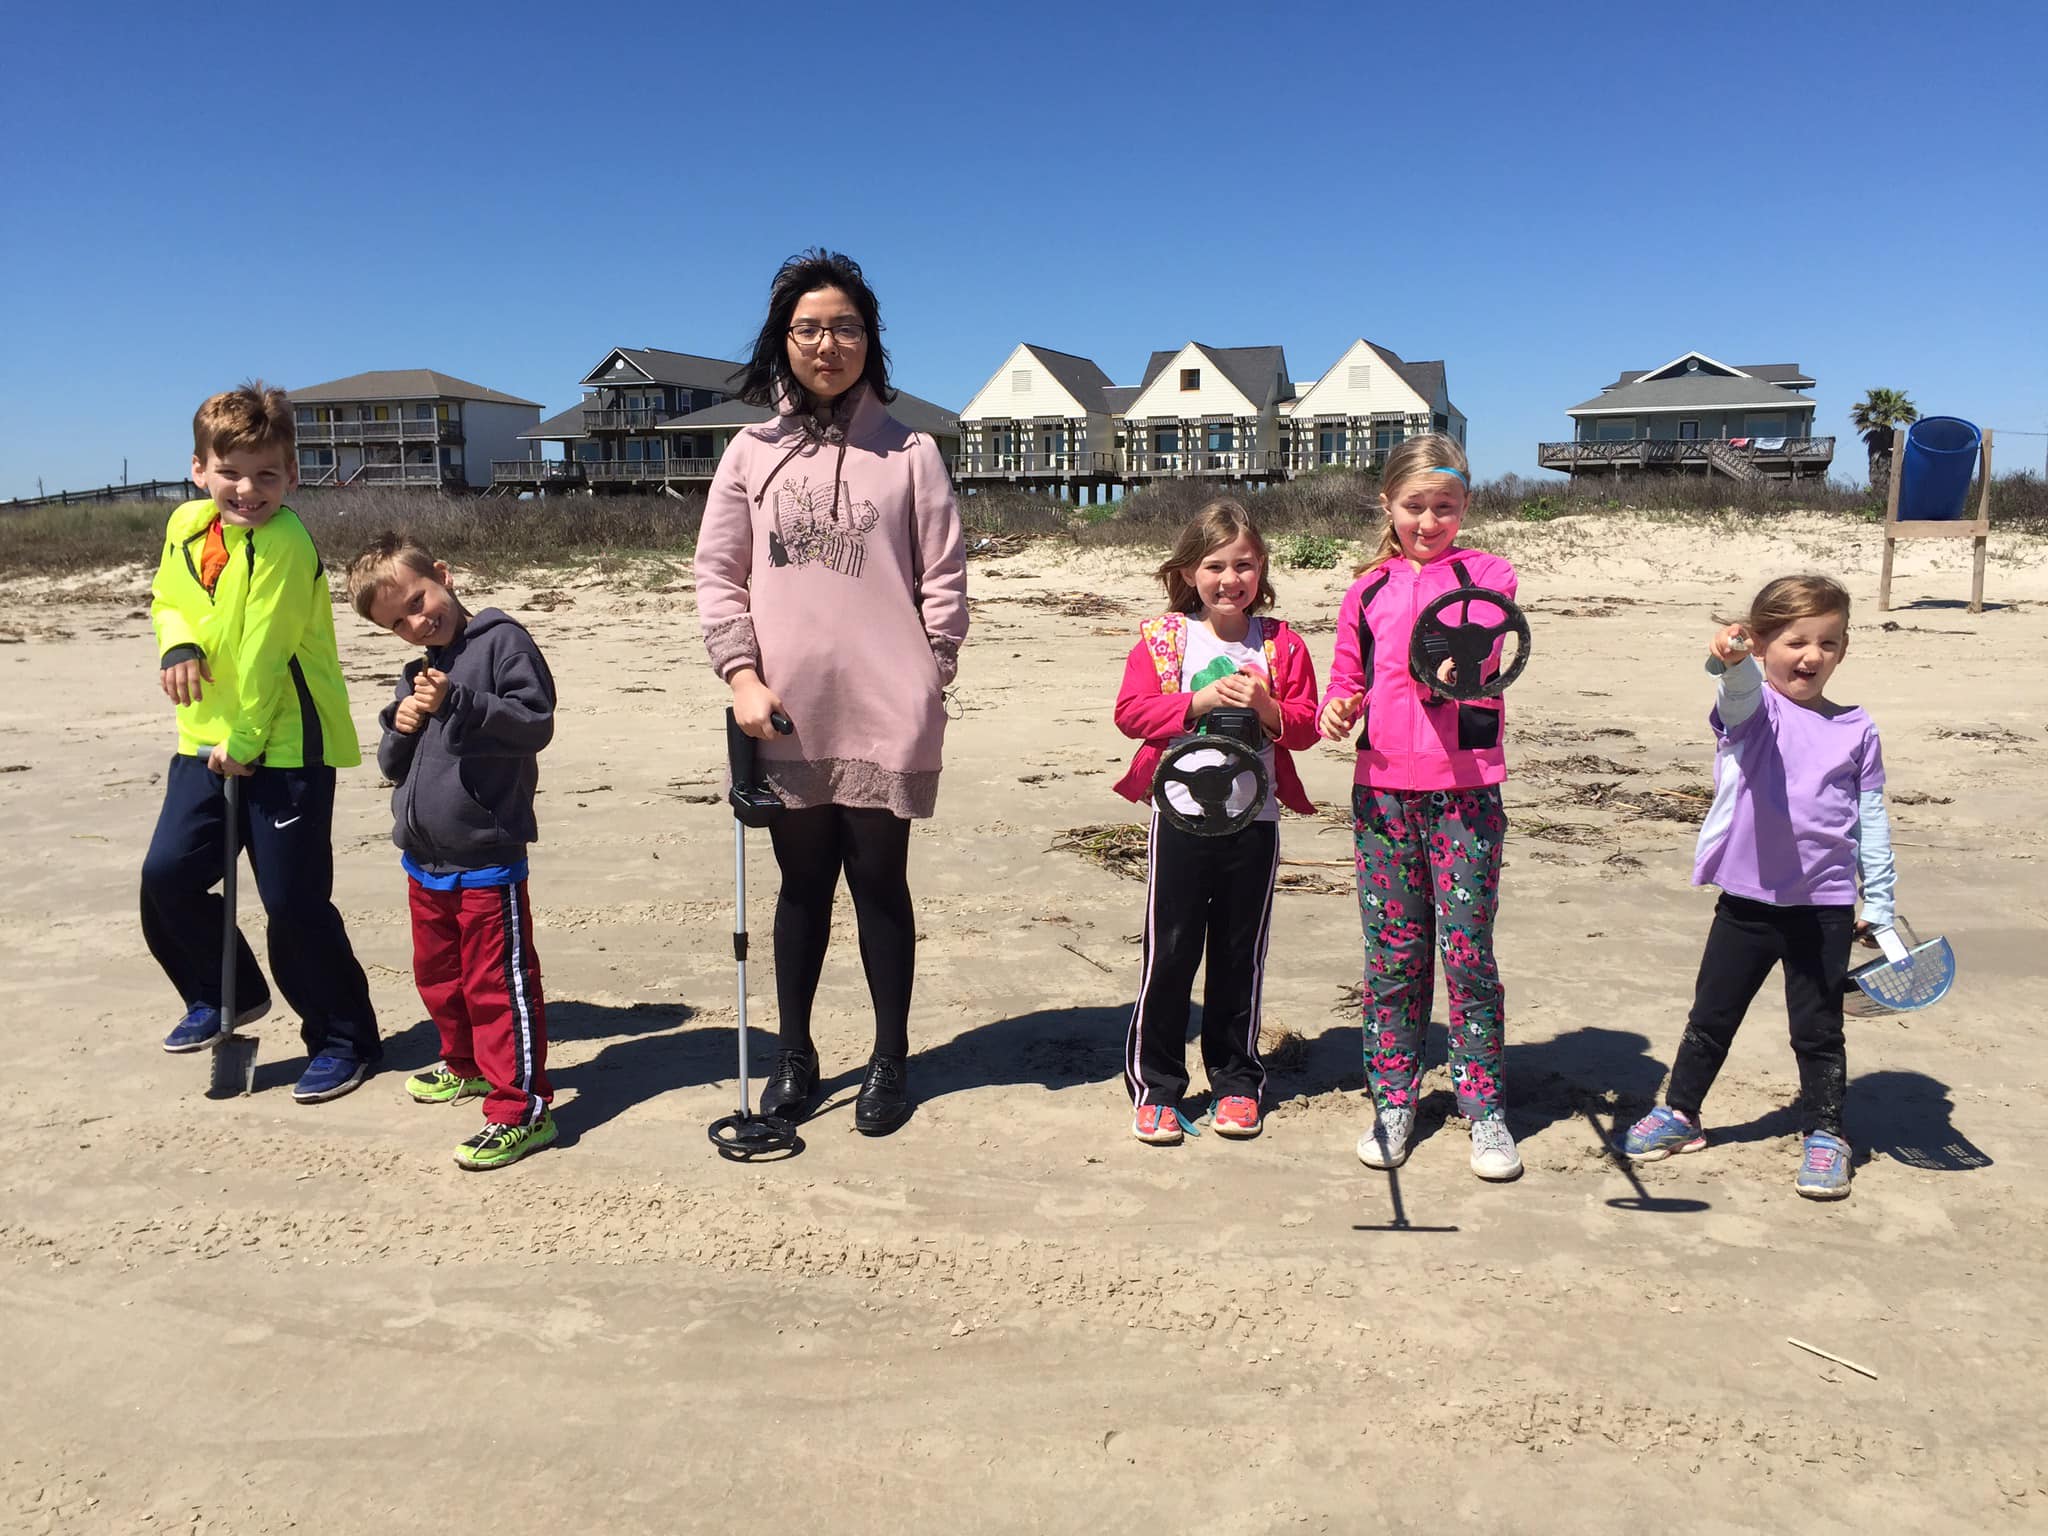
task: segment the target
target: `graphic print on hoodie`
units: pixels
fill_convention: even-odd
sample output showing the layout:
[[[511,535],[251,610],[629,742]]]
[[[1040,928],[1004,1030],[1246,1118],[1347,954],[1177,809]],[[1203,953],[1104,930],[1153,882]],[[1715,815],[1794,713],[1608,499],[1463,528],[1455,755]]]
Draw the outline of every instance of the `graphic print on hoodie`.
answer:
[[[807,479],[801,483],[791,477],[772,493],[774,523],[769,538],[771,563],[777,566],[818,564],[843,575],[859,578],[866,562],[865,534],[876,526],[880,514],[872,500],[853,501],[845,482],[834,480],[820,487]]]

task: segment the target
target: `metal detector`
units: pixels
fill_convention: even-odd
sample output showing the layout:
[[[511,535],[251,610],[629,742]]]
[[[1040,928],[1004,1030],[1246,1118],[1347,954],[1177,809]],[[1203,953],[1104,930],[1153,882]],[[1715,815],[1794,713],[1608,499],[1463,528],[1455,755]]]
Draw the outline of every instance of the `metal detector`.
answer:
[[[746,829],[766,826],[783,808],[780,798],[759,774],[756,741],[739,726],[730,707],[726,711],[726,731],[731,784],[728,797],[734,813],[736,912],[733,936],[737,971],[739,1112],[714,1121],[706,1134],[722,1156],[740,1162],[775,1153],[795,1154],[803,1145],[793,1123],[779,1117],[753,1114],[750,1104],[749,1028],[746,970],[748,947],[746,920]],[[790,720],[778,711],[770,717],[776,732],[787,735],[793,730]]]
[[[1259,749],[1265,744],[1264,729],[1255,710],[1238,707],[1222,707],[1203,715],[1192,733],[1174,742],[1162,757],[1152,784],[1151,801],[1169,823],[1191,835],[1209,837],[1229,835],[1256,820],[1269,792],[1269,778]],[[1234,813],[1228,803],[1246,774],[1252,778],[1252,794]],[[1169,792],[1178,787],[1197,808],[1191,814]]]
[[[256,1037],[236,1030],[239,941],[236,912],[239,853],[239,778],[232,774],[223,775],[225,807],[225,861],[223,879],[223,934],[221,968],[221,1026],[213,1041],[207,1097],[224,1099],[251,1094],[258,1046]]]
[[[1528,621],[1514,601],[1502,592],[1468,584],[1444,593],[1425,605],[1412,630],[1409,663],[1411,676],[1425,689],[1460,702],[1497,697],[1521,675],[1529,658],[1531,642]],[[1514,658],[1498,675],[1487,679],[1482,672],[1496,645],[1512,633],[1518,642]],[[1474,602],[1500,609],[1502,621],[1492,625],[1472,622],[1471,609]],[[1446,658],[1455,664],[1453,680],[1443,681],[1436,674]],[[1453,605],[1464,604],[1462,622],[1450,623],[1444,616]]]

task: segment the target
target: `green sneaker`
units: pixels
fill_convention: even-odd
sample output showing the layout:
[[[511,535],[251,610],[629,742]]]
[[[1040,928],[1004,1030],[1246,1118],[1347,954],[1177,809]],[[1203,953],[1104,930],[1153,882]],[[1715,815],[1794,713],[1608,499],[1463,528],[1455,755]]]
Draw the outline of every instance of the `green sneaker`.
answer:
[[[414,1074],[406,1080],[406,1091],[415,1102],[431,1104],[450,1103],[465,1099],[487,1096],[491,1085],[482,1077],[464,1078],[443,1064],[437,1064],[434,1068]]]
[[[483,1129],[460,1145],[454,1154],[457,1165],[472,1171],[488,1170],[506,1166],[553,1143],[557,1136],[557,1127],[550,1113],[545,1112],[539,1121],[529,1125],[505,1125],[487,1123]]]

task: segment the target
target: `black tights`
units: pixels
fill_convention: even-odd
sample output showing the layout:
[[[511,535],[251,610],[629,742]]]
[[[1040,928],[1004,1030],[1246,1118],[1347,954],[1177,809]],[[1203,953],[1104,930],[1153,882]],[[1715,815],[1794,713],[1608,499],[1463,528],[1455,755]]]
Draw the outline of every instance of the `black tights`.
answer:
[[[834,897],[842,868],[855,909],[860,954],[875,1013],[875,1053],[903,1057],[909,1053],[907,1026],[915,963],[915,921],[907,879],[909,821],[886,810],[828,805],[782,812],[770,822],[771,842],[782,876],[773,929],[780,1039],[784,1050],[812,1052],[811,1012],[829,941]]]

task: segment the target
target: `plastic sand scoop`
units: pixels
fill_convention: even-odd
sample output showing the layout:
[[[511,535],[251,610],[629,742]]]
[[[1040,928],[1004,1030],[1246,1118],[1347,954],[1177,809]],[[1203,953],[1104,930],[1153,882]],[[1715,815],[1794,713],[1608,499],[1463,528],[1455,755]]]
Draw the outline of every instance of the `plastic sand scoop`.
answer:
[[[1923,1009],[1941,1000],[1952,988],[1956,972],[1953,950],[1945,936],[1921,942],[1910,926],[1901,919],[1891,927],[1876,929],[1872,935],[1882,955],[1850,971],[1851,988],[1844,997],[1844,1013],[1857,1017],[1868,1018]]]

